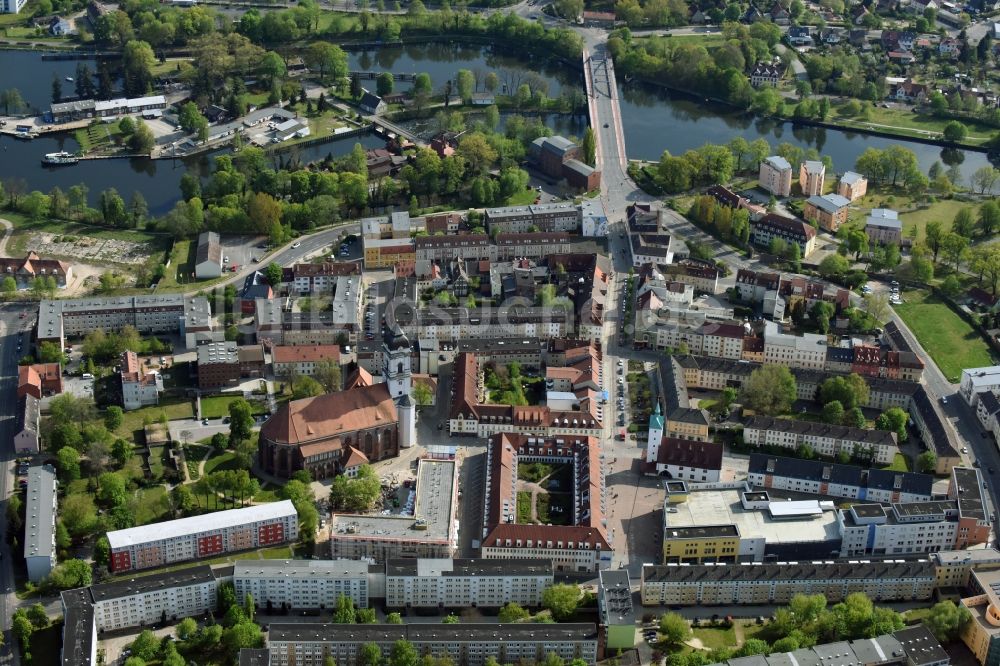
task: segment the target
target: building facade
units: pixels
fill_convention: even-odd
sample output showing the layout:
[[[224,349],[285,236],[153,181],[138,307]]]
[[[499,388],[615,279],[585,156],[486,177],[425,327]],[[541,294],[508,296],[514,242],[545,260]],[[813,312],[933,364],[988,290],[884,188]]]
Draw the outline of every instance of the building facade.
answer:
[[[391,559],[386,562],[385,577],[385,605],[389,608],[400,609],[423,608],[427,609],[486,608],[498,608],[512,601],[526,608],[541,607],[543,591],[554,583],[553,565],[549,559],[419,559]]]
[[[361,560],[266,560],[238,560],[233,573],[233,582],[237,599],[244,599],[247,594],[251,594],[256,605],[270,614],[293,609],[327,610],[336,608],[338,600],[341,596],[349,597],[356,608],[369,608],[369,564]]]
[[[759,170],[759,183],[761,188],[776,196],[785,197],[789,196],[791,192],[792,176],[792,166],[785,158],[778,156],[771,156],[766,158],[761,162]]]

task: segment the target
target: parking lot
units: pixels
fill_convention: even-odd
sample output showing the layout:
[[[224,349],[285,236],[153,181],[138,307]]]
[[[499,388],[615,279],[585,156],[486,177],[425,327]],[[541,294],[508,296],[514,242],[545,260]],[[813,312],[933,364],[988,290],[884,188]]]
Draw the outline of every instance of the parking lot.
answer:
[[[237,269],[252,263],[254,258],[261,259],[266,252],[267,238],[256,236],[220,236],[220,244],[222,249],[224,264],[224,268]]]

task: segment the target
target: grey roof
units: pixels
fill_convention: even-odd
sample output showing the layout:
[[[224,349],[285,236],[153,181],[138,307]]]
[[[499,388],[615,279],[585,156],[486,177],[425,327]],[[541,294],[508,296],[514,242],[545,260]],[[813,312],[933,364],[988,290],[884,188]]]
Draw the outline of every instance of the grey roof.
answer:
[[[206,583],[215,583],[216,578],[210,565],[199,565],[168,572],[145,576],[129,577],[123,577],[117,580],[94,585],[89,588],[90,597],[94,603],[137,595],[162,589],[186,587]]]
[[[280,560],[272,559],[258,560],[238,560],[234,566],[233,576],[252,578],[258,577],[279,578],[306,577],[314,579],[328,579],[367,578],[369,565],[366,561],[341,559],[331,560]]]
[[[829,194],[820,196],[812,196],[807,201],[817,207],[827,212],[833,213],[837,212],[850,203],[848,199],[838,194]]]
[[[603,625],[623,625],[634,626],[635,621],[631,588],[628,572],[623,569],[602,569],[599,573],[599,609]]]
[[[848,171],[843,174],[840,180],[844,183],[852,185],[858,182],[864,178],[864,176],[858,173],[852,171]]]
[[[791,164],[783,157],[774,155],[776,156],[768,156],[764,161],[773,167],[782,171],[791,169]]]
[[[791,432],[802,435],[809,435],[827,437],[851,441],[858,441],[882,445],[896,445],[894,434],[886,431],[874,430],[791,419],[779,419],[761,416],[753,416],[746,424],[746,428],[752,428],[762,430],[771,430],[783,432]]]
[[[854,349],[850,348],[831,346],[827,346],[826,358],[827,362],[848,363],[848,364],[853,363],[855,355]]]
[[[556,155],[561,156],[572,149],[576,148],[576,144],[564,137],[557,135],[548,137],[541,137],[542,141],[541,148]]]
[[[877,208],[872,210],[867,218],[866,225],[883,228],[896,229],[901,229],[902,223],[899,219],[896,211],[889,209]]]
[[[980,403],[988,414],[997,414],[1000,410],[1000,400],[997,399],[996,395],[989,391],[983,391],[978,393]]]
[[[197,347],[197,365],[202,366],[221,364],[234,364],[238,363],[238,344],[234,341],[224,341],[220,342],[214,342]]]
[[[983,483],[982,477],[978,469],[971,467],[954,467],[951,472],[957,486],[956,490],[959,506],[960,517],[973,518],[981,521],[987,519],[988,515],[983,499],[982,489]]]
[[[522,576],[553,575],[553,565],[551,560],[538,558],[493,559],[471,558],[399,558],[386,560],[385,570],[386,576],[442,576],[446,577],[473,576]]]
[[[932,444],[939,459],[943,457],[950,458],[957,458],[959,454],[951,443],[946,429],[925,390],[921,384],[912,395],[912,407],[917,411],[924,423],[929,436],[924,439],[929,440],[928,444]]]
[[[948,654],[925,625],[922,624],[896,631],[892,634],[900,643],[905,651],[911,666],[921,666],[950,660]]]
[[[87,588],[79,588],[61,592],[62,604],[64,608],[64,620],[62,654],[62,666],[92,666],[91,657],[96,637],[93,606],[90,600]]]
[[[268,649],[264,648],[255,649],[253,648],[242,648],[239,653],[239,666],[269,666],[270,662],[270,653]]]
[[[883,490],[897,490],[901,492],[931,497],[933,493],[934,476],[926,474],[907,472],[900,472],[882,469],[873,468],[868,470],[867,487]]]
[[[490,642],[564,642],[595,641],[597,637],[596,624],[585,623],[535,624],[464,623],[447,625],[437,624],[408,624],[400,625],[378,624],[331,624],[271,623],[268,632],[268,643],[283,642],[374,642],[383,643],[406,639],[412,643],[422,643],[448,641],[453,643]]]
[[[921,578],[935,580],[936,572],[934,564],[928,560],[915,561],[811,562],[776,562],[718,565],[713,564],[665,565],[644,564],[642,571],[643,582],[689,583],[715,581],[780,581],[809,580],[815,583],[824,580],[869,580]]]
[[[362,108],[377,109],[379,104],[383,102],[381,97],[366,90],[364,90],[363,95],[359,103]]]
[[[55,471],[51,466],[46,465],[29,467],[24,525],[25,531],[24,554],[25,558],[32,557],[52,558],[54,549],[55,511],[56,477]]]
[[[863,471],[861,467],[851,465],[847,465],[764,454],[760,453],[751,453],[748,472],[752,474],[771,474],[779,476],[818,482],[826,482],[859,487],[863,486]]]
[[[17,414],[17,421],[15,433],[19,433],[23,431],[28,431],[37,435],[39,426],[40,402],[36,397],[30,394],[26,394],[20,399]]]
[[[206,262],[222,265],[222,251],[219,234],[215,232],[208,231],[199,235],[196,256],[196,265]]]
[[[564,162],[564,167],[584,177],[589,177],[595,170],[594,168],[576,159],[571,159]]]

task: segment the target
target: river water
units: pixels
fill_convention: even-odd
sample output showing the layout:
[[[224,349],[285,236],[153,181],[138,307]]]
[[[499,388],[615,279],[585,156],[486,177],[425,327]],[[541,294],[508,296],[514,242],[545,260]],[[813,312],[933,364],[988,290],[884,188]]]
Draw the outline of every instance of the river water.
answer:
[[[738,134],[750,140],[763,137],[774,147],[785,141],[831,156],[837,172],[852,168],[858,155],[867,147],[883,148],[899,143],[913,150],[925,172],[937,159],[947,164],[958,163],[965,177],[988,162],[984,154],[968,151],[943,150],[934,146],[821,128],[795,127],[792,123],[764,120],[648,86],[621,84],[619,93],[628,156],[656,161],[665,149],[677,154],[705,143],[725,143]],[[44,167],[39,160],[44,153],[77,148],[75,140],[66,136],[20,141],[0,136],[0,180],[23,177],[29,188],[47,191],[55,186],[65,189],[82,181],[90,188],[92,201],[103,188],[115,187],[127,198],[135,190],[142,191],[154,215],[168,210],[179,197],[179,179],[189,169],[203,174],[210,167],[210,155],[180,160],[119,159],[84,162],[72,167]],[[462,68],[482,74],[495,70],[502,85],[515,89],[520,83],[547,83],[549,97],[555,97],[567,86],[583,86],[579,71],[523,60],[482,47],[445,44],[423,44],[348,53],[351,70],[429,73],[437,91]],[[49,104],[53,74],[62,77],[75,75],[75,61],[45,61],[38,52],[0,51],[1,87],[17,87],[30,105],[44,110]],[[358,140],[367,148],[381,146],[379,138],[365,135],[296,149],[297,157],[306,160],[346,154]],[[582,128],[571,119],[549,116],[545,122],[555,130],[580,136]],[[64,81],[64,91],[70,93],[74,84]],[[400,83],[398,89],[409,87]]]

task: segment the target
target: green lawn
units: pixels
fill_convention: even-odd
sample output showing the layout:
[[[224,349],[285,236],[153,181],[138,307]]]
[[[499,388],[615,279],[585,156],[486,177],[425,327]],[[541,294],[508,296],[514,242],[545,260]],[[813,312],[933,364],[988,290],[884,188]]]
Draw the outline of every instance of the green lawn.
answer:
[[[277,487],[265,482],[266,483],[262,483],[261,489],[254,497],[254,501],[258,503],[276,502],[282,499],[281,488]]]
[[[950,229],[953,221],[959,210],[975,205],[958,199],[939,199],[932,203],[923,202],[898,190],[879,187],[871,187],[867,195],[855,203],[857,211],[852,210],[852,226],[863,229],[869,209],[882,207],[897,210],[903,223],[903,235],[907,238],[915,226],[918,231],[918,240],[923,240],[926,224],[931,221],[938,221],[946,232]]]
[[[185,448],[185,459],[188,470],[188,476],[191,481],[197,481],[200,477],[199,466],[200,462],[204,459],[210,449],[208,446],[197,444],[188,444]]]
[[[152,476],[157,479],[162,479],[164,472],[163,458],[165,454],[166,448],[162,446],[149,446],[149,451],[148,462]]]
[[[166,488],[161,485],[137,490],[138,498],[135,520],[137,525],[142,525],[162,521],[168,519],[171,508]]]
[[[161,414],[165,414],[168,420],[192,419],[194,415],[191,399],[179,398],[164,398],[158,405],[125,412],[122,424],[118,429],[119,434],[133,436],[137,431],[142,431],[147,422],[154,423],[160,420]],[[138,442],[143,441],[139,438]]]
[[[210,474],[214,472],[232,470],[234,471],[240,469],[235,454],[231,452],[225,452],[209,458],[205,463],[204,470],[206,474]]]
[[[519,479],[529,482],[536,482],[551,474],[554,469],[553,465],[539,462],[533,463],[519,463],[517,472]]]
[[[736,644],[736,637],[734,628],[719,628],[705,627],[705,628],[692,628],[693,638],[698,639],[706,649],[713,650],[728,647],[734,647]]]
[[[849,118],[837,117],[837,122],[862,127],[868,125],[883,125],[912,131],[908,132],[915,136],[927,136],[927,133],[936,134],[942,133],[944,127],[950,120],[916,113],[910,109],[896,107],[889,109],[873,107],[868,120],[859,120],[855,118]],[[996,130],[976,122],[964,120],[960,122],[968,128],[968,136],[964,143],[972,145],[978,144],[991,137]]]
[[[971,326],[951,310],[947,305],[923,289],[902,293],[903,304],[894,307],[896,312],[904,321],[950,382],[958,382],[963,369],[993,365],[993,358],[985,342]]]
[[[190,277],[194,270],[194,263],[197,245],[190,240],[175,240],[169,256],[169,264],[160,283],[160,287],[169,288],[184,283],[186,277],[188,281],[194,281]]]
[[[529,205],[534,203],[538,196],[537,190],[532,189],[525,189],[510,196],[505,205],[510,206]]]
[[[910,468],[910,462],[908,457],[901,453],[897,452],[894,457],[893,462],[889,465],[881,469],[898,472],[905,472],[912,471]]]
[[[3,217],[13,223],[14,229],[6,247],[7,253],[11,256],[20,256],[26,253],[33,232],[44,232],[60,235],[84,236],[98,239],[123,240],[135,243],[144,243],[151,244],[154,252],[165,250],[169,241],[167,236],[148,233],[143,231],[106,228],[106,227],[83,224],[71,221],[50,219],[32,220],[20,213],[4,210]]]
[[[225,417],[229,415],[229,404],[238,399],[242,398],[242,394],[232,394],[234,395],[213,396],[201,398],[201,410],[202,418],[207,418],[212,419]],[[258,401],[250,401],[253,414],[268,414],[267,406],[264,402]]]
[[[517,522],[520,524],[527,524],[531,523],[531,503],[532,505],[531,493],[526,491],[517,491]]]

